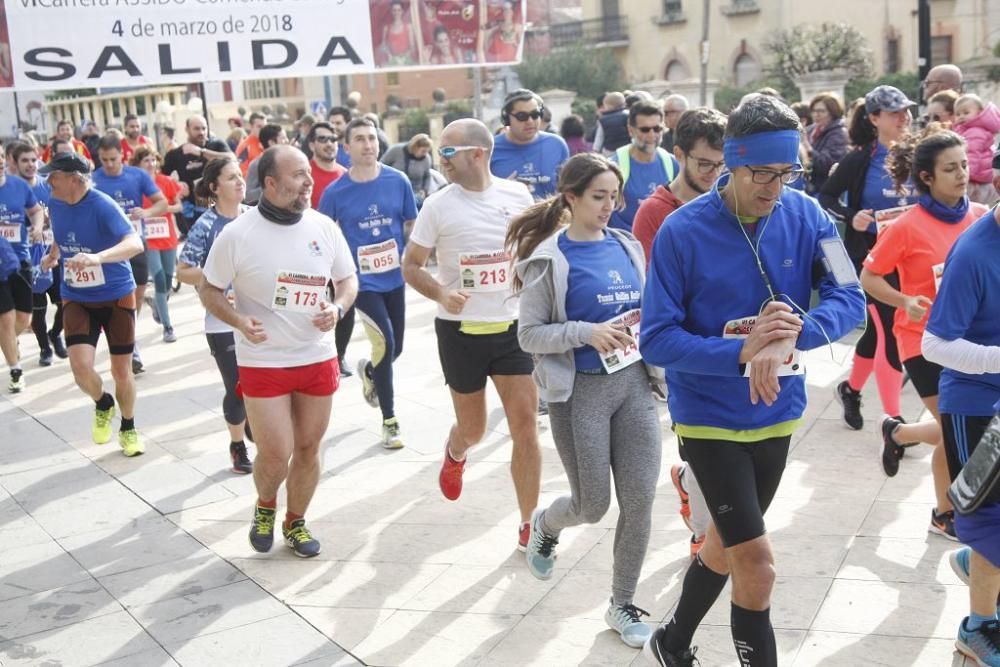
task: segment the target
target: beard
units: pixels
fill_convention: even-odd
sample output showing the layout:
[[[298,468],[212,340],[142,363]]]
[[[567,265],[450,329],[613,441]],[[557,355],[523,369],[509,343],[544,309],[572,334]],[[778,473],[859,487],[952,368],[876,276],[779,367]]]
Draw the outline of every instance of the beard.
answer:
[[[692,179],[688,170],[684,169],[684,179],[687,186],[699,194],[703,194],[708,191]]]

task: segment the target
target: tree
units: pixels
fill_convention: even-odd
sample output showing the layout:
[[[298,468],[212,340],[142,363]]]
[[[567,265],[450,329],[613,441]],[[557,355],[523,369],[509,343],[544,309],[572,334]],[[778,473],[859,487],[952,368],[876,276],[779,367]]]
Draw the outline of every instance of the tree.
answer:
[[[872,63],[873,55],[862,32],[856,27],[843,23],[825,22],[819,25],[809,24],[798,25],[790,31],[780,31],[763,45],[773,58],[769,73],[790,83],[797,77],[812,72],[835,69],[845,69],[852,78],[869,79],[873,77]]]
[[[526,55],[522,63],[515,68],[523,86],[535,91],[557,88],[571,90],[583,97],[594,98],[608,91],[623,90],[622,70],[610,49],[585,48],[582,44],[574,47],[541,56]]]
[[[875,79],[857,78],[848,82],[845,88],[845,103],[849,104],[855,99],[862,97],[879,85],[890,85],[896,87],[912,100],[918,100],[920,93],[920,76],[915,73],[893,73],[884,75]]]

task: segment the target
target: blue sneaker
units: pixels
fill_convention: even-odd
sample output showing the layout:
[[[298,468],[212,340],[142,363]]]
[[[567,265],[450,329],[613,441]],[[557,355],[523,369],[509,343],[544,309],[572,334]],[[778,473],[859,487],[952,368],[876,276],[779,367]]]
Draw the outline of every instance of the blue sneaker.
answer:
[[[980,667],[1000,667],[1000,621],[996,620],[989,621],[973,632],[966,629],[967,616],[960,625],[956,645],[957,650]]]
[[[953,571],[960,580],[968,586],[970,582],[970,571],[971,547],[962,547],[964,548],[949,553],[949,562]]]
[[[540,529],[540,520],[543,510],[536,509],[532,514],[529,539],[526,549],[526,559],[529,571],[537,578],[541,580],[549,580],[553,573],[556,556],[554,552],[555,547],[558,543],[558,538],[547,535]]]
[[[649,613],[632,604],[616,605],[612,598],[605,615],[605,620],[609,627],[619,633],[623,643],[633,648],[642,648],[652,635],[652,628],[640,620],[640,616],[649,616]]]
[[[304,558],[310,558],[319,555],[321,551],[321,543],[313,537],[308,529],[305,525],[305,519],[297,519],[291,523],[287,529],[283,527],[282,532],[287,546],[292,549],[296,556]]]
[[[267,508],[256,506],[253,520],[249,534],[249,543],[256,552],[267,553],[272,547],[274,539],[274,528],[276,509]]]

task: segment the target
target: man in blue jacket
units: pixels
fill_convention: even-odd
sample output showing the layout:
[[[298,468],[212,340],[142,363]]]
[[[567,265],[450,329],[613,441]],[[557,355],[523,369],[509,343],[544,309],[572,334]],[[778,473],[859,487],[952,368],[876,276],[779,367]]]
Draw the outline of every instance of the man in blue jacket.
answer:
[[[768,611],[774,580],[774,561],[763,518],[781,479],[792,433],[800,422],[806,403],[803,361],[798,354],[840,338],[864,319],[864,299],[833,224],[813,199],[783,186],[800,176],[798,120],[789,107],[771,97],[753,96],[729,116],[723,153],[730,174],[719,179],[715,188],[673,213],[654,241],[643,304],[640,350],[647,363],[666,367],[670,411],[681,446],[702,487],[714,524],[700,553],[687,572],[680,601],[670,622],[657,630],[646,645],[646,652],[661,665],[692,665],[694,653],[690,646],[695,630],[724,587],[730,571],[733,578],[731,620],[734,643],[742,666],[776,666],[778,657]],[[821,304],[807,312],[813,288],[819,291]]]

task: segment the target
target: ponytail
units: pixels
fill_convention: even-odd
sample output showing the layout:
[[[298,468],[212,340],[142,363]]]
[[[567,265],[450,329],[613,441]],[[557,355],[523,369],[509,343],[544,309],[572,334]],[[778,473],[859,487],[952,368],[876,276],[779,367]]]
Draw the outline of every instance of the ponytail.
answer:
[[[511,256],[514,263],[529,257],[540,244],[559,230],[569,215],[563,194],[560,194],[546,200],[533,204],[513,220],[509,225],[505,241],[505,248]],[[516,272],[513,278],[513,288],[515,293],[521,289],[522,282]]]

